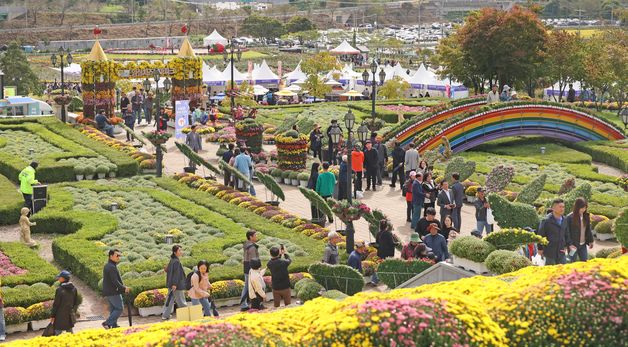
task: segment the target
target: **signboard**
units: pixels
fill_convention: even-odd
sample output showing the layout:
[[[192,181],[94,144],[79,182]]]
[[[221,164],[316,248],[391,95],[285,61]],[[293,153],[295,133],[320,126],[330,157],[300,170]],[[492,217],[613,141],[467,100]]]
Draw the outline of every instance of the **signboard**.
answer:
[[[170,68],[161,68],[157,69],[131,69],[121,70],[119,76],[125,78],[134,78],[149,77],[153,77],[155,70],[158,70],[162,77],[166,76],[170,76],[174,75],[174,69]]]
[[[182,131],[185,127],[189,125],[188,123],[189,107],[189,100],[176,100],[175,103],[175,138],[184,140],[187,136]]]
[[[8,97],[18,96],[17,95],[17,87],[13,86],[5,86],[4,89],[4,94],[5,98]]]

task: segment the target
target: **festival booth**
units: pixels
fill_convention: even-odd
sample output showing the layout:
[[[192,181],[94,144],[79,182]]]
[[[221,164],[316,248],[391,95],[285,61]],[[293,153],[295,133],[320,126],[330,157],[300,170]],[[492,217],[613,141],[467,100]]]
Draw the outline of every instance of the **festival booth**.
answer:
[[[351,60],[351,56],[360,55],[361,53],[359,50],[353,47],[345,40],[340,44],[340,45],[335,48],[330,50],[330,53],[334,55],[338,55],[340,59],[341,60],[346,61]]]
[[[251,81],[256,85],[261,85],[275,87],[278,85],[280,80],[278,76],[272,71],[264,59],[260,65],[255,65],[255,67],[251,73]]]
[[[202,88],[202,59],[196,56],[189,41],[186,36],[183,42],[177,57],[166,62],[158,61],[149,62],[145,61],[120,63],[109,60],[97,39],[90,53],[81,64],[81,76],[84,116],[92,118],[98,110],[103,110],[108,117],[114,114],[115,104],[115,88],[117,80],[136,80],[153,79],[157,70],[161,78],[170,78],[172,82],[171,97],[172,105],[178,100],[190,100],[190,107],[194,107],[200,103]]]
[[[236,84],[239,84],[246,80],[248,80],[247,76],[238,71],[234,66],[233,71],[233,79]],[[228,84],[230,84],[231,78],[231,62],[229,62],[226,67],[223,71],[222,73],[223,79]]]
[[[224,47],[228,44],[228,40],[222,36],[216,31],[218,30],[214,30],[211,34],[203,39],[203,46],[206,47],[210,47],[215,45],[218,44],[222,45]]]
[[[289,73],[285,74],[285,79],[288,84],[292,84],[293,82],[301,80],[305,81],[307,79],[307,75],[301,70],[301,65],[300,67],[301,62],[299,62],[299,63],[295,69]]]
[[[553,101],[557,102],[560,98],[560,86],[558,82],[551,87],[544,89],[543,99],[547,101]],[[581,83],[576,81],[577,82],[572,82],[574,89],[576,93],[576,97],[579,97],[580,93],[581,93],[582,89]],[[569,89],[569,83],[565,83],[563,86],[564,89],[562,93],[562,100],[566,100]]]

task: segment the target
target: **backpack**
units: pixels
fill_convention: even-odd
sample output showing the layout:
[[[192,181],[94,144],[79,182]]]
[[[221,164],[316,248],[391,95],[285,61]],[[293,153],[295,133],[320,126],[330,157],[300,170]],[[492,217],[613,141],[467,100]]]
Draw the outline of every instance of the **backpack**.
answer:
[[[193,274],[197,273],[197,274],[199,273],[195,271],[191,271],[186,277],[185,282],[185,289],[187,290],[191,290],[192,288],[191,278]],[[200,273],[199,275],[199,281],[200,279]]]

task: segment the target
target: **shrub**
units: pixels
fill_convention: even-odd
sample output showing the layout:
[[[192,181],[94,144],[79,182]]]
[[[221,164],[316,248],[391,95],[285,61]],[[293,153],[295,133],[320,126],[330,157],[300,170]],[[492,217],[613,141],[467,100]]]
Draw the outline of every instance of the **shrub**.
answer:
[[[335,300],[342,300],[348,297],[349,296],[345,294],[340,291],[336,290],[331,290],[323,293],[322,297]]]
[[[294,288],[295,294],[296,294],[302,290],[304,286],[308,283],[312,283],[312,282],[316,283],[316,281],[314,279],[310,278],[304,278],[302,279],[301,279],[294,284]]]
[[[489,254],[495,251],[495,247],[491,244],[474,236],[462,236],[464,237],[459,237],[452,241],[450,245],[450,252],[456,256],[480,263],[485,261]]]
[[[542,174],[524,186],[515,200],[515,202],[523,203],[528,204],[533,204],[539,197],[543,191],[544,186],[547,178],[547,174]]]
[[[55,295],[55,288],[44,283],[42,286],[31,285],[31,286],[20,285],[16,287],[2,289],[2,295],[5,307],[28,307],[34,304],[54,299]]]
[[[26,312],[27,320],[32,321],[49,319],[52,314],[52,306],[53,300],[42,302],[31,305],[26,308]]]
[[[303,284],[300,289],[297,293],[296,297],[303,302],[308,301],[320,296],[320,294],[324,287],[318,283],[314,281],[308,281]]]
[[[539,243],[544,245],[548,244],[545,238],[538,235],[519,228],[506,228],[499,231],[488,234],[483,240],[492,244],[497,250],[508,250],[512,251],[516,250],[520,247],[532,243]]]
[[[621,247],[613,247],[611,248],[607,248],[599,250],[595,255],[596,258],[608,258],[609,255],[617,251],[620,251],[621,253]]]
[[[486,186],[487,192],[499,192],[505,189],[507,185],[511,182],[514,175],[514,168],[510,166],[499,165],[494,167],[491,171],[487,176],[486,181]]]
[[[380,263],[376,271],[379,279],[391,289],[393,289],[420,273],[424,271],[434,264],[431,262],[420,260],[406,260],[389,258]]]
[[[74,171],[75,175],[83,175],[85,172],[85,166],[81,165],[77,165],[74,167]]]
[[[528,266],[532,265],[531,261],[524,256],[508,250],[496,250],[488,255],[485,262],[487,267],[492,273],[497,274],[502,274],[515,271]]]
[[[84,173],[86,175],[91,175],[95,174],[95,168],[92,166],[85,166]]]
[[[584,198],[587,202],[591,200],[591,192],[592,188],[589,183],[584,183],[563,196],[561,197],[564,201],[566,210],[569,210],[573,208],[576,199],[580,197]]]
[[[624,207],[621,211],[617,218],[613,221],[612,228],[613,233],[615,233],[617,239],[620,244],[628,248],[628,207]]]
[[[488,195],[488,198],[495,220],[501,228],[524,228],[529,227],[535,229],[538,227],[539,219],[535,209],[533,206],[521,203],[507,201],[505,198],[493,193]]]
[[[270,173],[271,176],[277,178],[281,178],[282,176],[283,171],[282,170],[278,168],[275,168],[271,170]]]
[[[14,286],[22,284],[32,284],[40,282],[51,284],[55,282],[55,276],[58,272],[56,268],[39,256],[37,252],[31,249],[25,244],[14,242],[0,242],[0,251],[6,255],[15,266],[26,270],[25,274],[18,275],[2,276],[2,285],[7,286]]]
[[[285,179],[290,177],[293,173],[293,171],[289,170],[285,170],[284,172],[283,170],[281,177]]]
[[[477,188],[478,190],[479,186],[469,186],[465,191],[465,195],[473,197],[475,197],[477,193]]]
[[[353,295],[359,292],[363,289],[365,283],[362,275],[357,270],[345,265],[332,265],[321,263],[315,263],[310,266],[308,272],[313,276],[315,280],[327,290],[339,290],[348,295]]]
[[[597,224],[595,228],[595,232],[599,234],[612,234],[613,232],[612,225],[613,227],[613,220],[607,220]]]
[[[310,176],[308,173],[299,173],[297,177],[300,181],[308,181]]]
[[[16,187],[4,176],[0,175],[0,225],[14,224],[18,222],[20,215],[20,211],[24,203],[23,197],[18,192]]]
[[[455,157],[447,164],[445,172],[445,180],[451,181],[451,174],[458,172],[460,176],[459,181],[463,181],[467,179],[475,172],[476,166],[476,161],[467,161],[461,157]]]
[[[608,217],[601,215],[590,213],[590,218],[591,228],[594,229],[597,224],[601,222],[609,219]]]
[[[289,176],[290,179],[294,180],[298,179],[298,174],[299,176],[298,172],[291,172]]]
[[[109,172],[109,167],[107,165],[101,164],[102,165],[98,165],[95,169],[95,172],[99,174],[105,174]]]

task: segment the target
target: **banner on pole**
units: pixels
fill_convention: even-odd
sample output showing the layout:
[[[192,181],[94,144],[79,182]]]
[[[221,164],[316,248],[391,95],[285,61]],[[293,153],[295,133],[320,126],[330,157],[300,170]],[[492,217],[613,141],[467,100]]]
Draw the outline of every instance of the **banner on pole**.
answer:
[[[189,119],[188,120],[189,112],[189,100],[176,100],[175,103],[175,139],[185,139],[187,135],[182,132],[183,128],[187,127]]]

